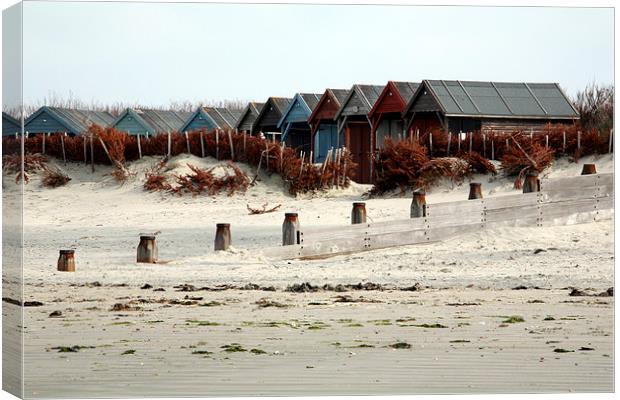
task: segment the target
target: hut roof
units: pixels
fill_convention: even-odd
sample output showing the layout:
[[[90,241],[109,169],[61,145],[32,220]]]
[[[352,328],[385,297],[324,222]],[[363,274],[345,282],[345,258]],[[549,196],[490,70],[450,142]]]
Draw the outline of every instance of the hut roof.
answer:
[[[275,120],[274,126],[278,124],[277,123],[290,104],[293,100],[292,98],[270,97],[260,110],[259,114],[254,122],[254,126],[261,123],[262,120],[266,114],[274,111],[273,115],[278,117]]]
[[[446,116],[528,118],[561,119],[578,119],[579,115],[557,83],[494,82],[466,81],[424,80],[405,109],[405,113],[411,109],[420,93],[427,90],[438,103]]]
[[[382,91],[379,97],[368,114],[372,118],[375,113],[382,112],[396,112],[401,113],[413,97],[421,83],[408,82],[389,81]]]
[[[3,134],[13,134],[21,132],[21,122],[6,112],[2,112],[2,130]]]
[[[333,89],[327,88],[319,100],[319,101],[308,118],[308,122],[310,122],[322,119],[333,119],[332,111],[334,113],[339,109],[349,93],[349,89]],[[333,103],[328,103],[329,99],[333,100]]]
[[[338,119],[345,110],[348,104],[355,95],[360,98],[362,106],[356,113],[358,115],[367,115],[370,111],[381,93],[384,87],[383,85],[369,85],[355,84],[349,91],[339,110],[335,115],[335,119]]]
[[[241,110],[231,110],[227,108],[219,108],[215,107],[213,108],[205,107],[204,110],[212,119],[220,129],[229,129],[234,128],[237,121],[241,115]]]
[[[303,107],[306,114],[303,117],[303,122],[307,122],[308,117],[313,111],[319,103],[319,101],[321,98],[321,94],[303,93],[297,93],[289,104],[283,113],[278,123],[279,128],[283,124],[287,117],[292,111],[295,104],[298,103]]]
[[[234,127],[239,130],[243,124],[246,120],[250,122],[250,126],[252,124],[259,114],[265,103],[249,102],[247,106],[241,111],[239,116],[236,121]]]
[[[111,125],[114,120],[114,116],[108,112],[55,107],[43,106],[25,120],[25,130],[28,130],[27,125],[44,112],[60,124],[65,127],[68,133],[79,134],[87,131],[91,124],[95,124],[105,128]]]
[[[113,125],[115,125],[128,114],[132,115],[141,126],[147,131],[155,133],[172,132],[178,132],[192,113],[186,112],[167,110],[143,109],[130,109],[128,108],[115,120]]]

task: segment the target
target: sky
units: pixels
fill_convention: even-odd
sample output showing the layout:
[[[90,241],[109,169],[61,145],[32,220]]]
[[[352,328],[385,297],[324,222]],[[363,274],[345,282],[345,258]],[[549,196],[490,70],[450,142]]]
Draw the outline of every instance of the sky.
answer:
[[[417,82],[424,79],[558,82],[570,96],[590,83],[613,84],[613,10],[609,8],[465,7],[297,5],[287,4],[91,3],[34,2],[24,3],[23,70],[25,103],[33,102],[51,94],[106,104],[117,102],[164,106],[172,101],[266,100],[270,96],[292,97],[297,92],[323,93],[326,88],[350,88],[353,83],[384,84],[389,80]]]

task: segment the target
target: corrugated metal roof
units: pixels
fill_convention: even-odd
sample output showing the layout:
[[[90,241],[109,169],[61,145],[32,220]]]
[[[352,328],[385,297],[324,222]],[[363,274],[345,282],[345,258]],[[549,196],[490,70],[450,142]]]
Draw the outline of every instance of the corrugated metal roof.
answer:
[[[28,117],[24,124],[26,124],[38,117],[41,113],[45,112],[55,119],[61,124],[66,127],[69,133],[80,134],[88,130],[88,129],[93,123],[104,128],[112,125],[115,119],[113,115],[108,112],[87,110],[74,109],[55,107],[44,106]]]
[[[369,110],[371,109],[375,102],[376,102],[384,87],[385,86],[379,85],[353,85],[358,87],[359,91],[363,94],[364,99],[367,103]]]
[[[219,128],[224,129],[231,129],[235,127],[237,121],[241,114],[241,110],[229,110],[228,108],[204,107],[203,109],[213,120],[217,124]]]
[[[330,90],[339,103],[339,105],[343,105],[342,104],[345,100],[350,90],[346,89],[327,89]]]
[[[249,113],[255,119],[258,115],[263,107],[265,103],[249,102],[247,106],[240,112],[239,116],[236,121],[234,127],[239,128],[241,124],[246,118]]]
[[[292,98],[270,97],[268,100],[279,112],[281,114],[284,112],[293,99]]]
[[[363,105],[363,108],[358,110],[357,115],[366,115],[370,111],[382,92],[385,86],[377,85],[367,85],[355,84],[349,91],[344,101],[341,102],[341,106],[334,118],[338,119],[353,96],[353,95],[357,93]]]
[[[445,111],[445,115],[490,116],[504,117],[559,118],[579,118],[577,113],[557,84],[549,83],[497,82],[462,81],[427,80],[426,82]]]
[[[415,93],[420,84],[416,82],[403,82],[391,81],[397,88],[405,103],[409,102]]]
[[[176,132],[182,127],[187,119],[191,116],[192,112],[186,112],[167,110],[141,109],[132,109],[136,114],[143,119],[145,123],[151,127],[153,132],[159,133],[168,132]]]
[[[321,94],[307,93],[300,93],[300,95],[305,102],[309,108],[311,112],[314,110],[318,103],[321,97]]]

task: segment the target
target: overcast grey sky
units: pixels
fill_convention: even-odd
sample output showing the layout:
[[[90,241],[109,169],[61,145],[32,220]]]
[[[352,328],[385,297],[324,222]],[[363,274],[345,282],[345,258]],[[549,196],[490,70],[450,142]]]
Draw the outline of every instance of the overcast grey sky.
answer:
[[[83,100],[104,102],[136,102],[149,105],[167,104],[171,101],[226,100],[264,100],[271,95],[291,97],[297,92],[323,92],[326,87],[348,88],[354,83],[385,84],[387,80],[418,81],[422,79],[441,79],[558,82],[571,95],[590,82],[613,83],[613,9],[383,6],[355,6],[141,3],[73,3],[27,2],[24,6],[24,98],[26,102],[40,99],[52,92],[65,97],[69,92]]]

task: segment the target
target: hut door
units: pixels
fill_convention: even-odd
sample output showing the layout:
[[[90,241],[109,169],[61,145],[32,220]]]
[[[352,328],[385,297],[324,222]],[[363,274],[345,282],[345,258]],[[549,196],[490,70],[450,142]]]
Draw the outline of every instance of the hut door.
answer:
[[[354,181],[358,183],[371,183],[370,176],[370,126],[366,123],[351,123],[348,125],[350,141],[350,148],[352,159],[357,165]]]

